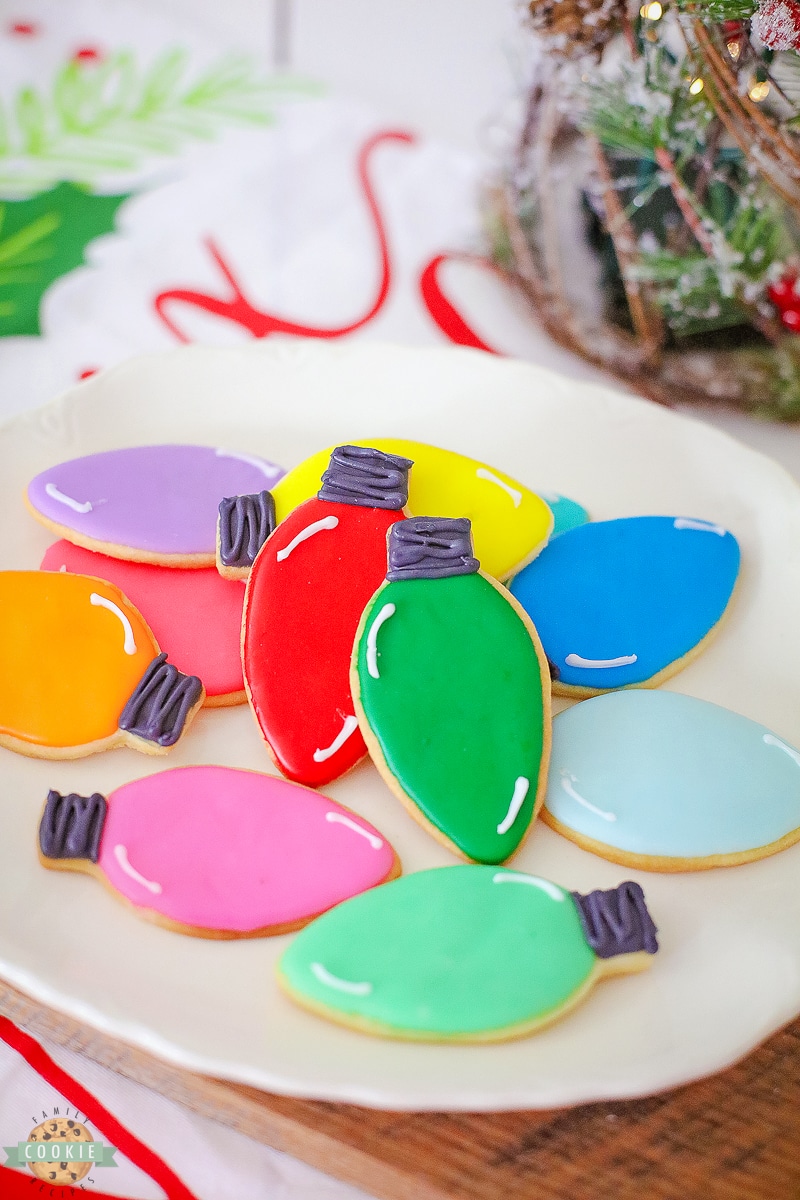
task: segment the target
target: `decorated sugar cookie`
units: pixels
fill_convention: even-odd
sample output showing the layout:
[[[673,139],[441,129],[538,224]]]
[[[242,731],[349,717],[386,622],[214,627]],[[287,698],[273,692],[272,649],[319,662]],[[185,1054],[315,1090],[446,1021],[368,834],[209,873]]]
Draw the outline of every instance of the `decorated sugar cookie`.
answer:
[[[200,676],[206,691],[205,705],[214,706],[246,702],[241,663],[240,645],[244,586],[220,577],[214,567],[189,570],[111,558],[60,540],[47,550],[41,564],[42,569],[94,576],[115,584],[144,617],[158,644],[169,647],[170,659],[181,672]]]
[[[33,757],[74,758],[123,744],[150,753],[164,752],[179,739],[203,701],[204,693],[200,679],[181,674],[166,658],[144,620],[119,589],[100,579],[60,572],[5,571],[0,576],[0,745]]]
[[[553,692],[579,696],[634,685],[654,687],[679,670],[700,651],[725,613],[737,579],[740,558],[737,540],[719,525],[693,518],[649,516],[590,523],[564,532],[513,580],[509,589],[529,615],[555,668]]]
[[[656,931],[638,884],[627,882],[612,890],[580,895],[536,876],[489,866],[455,866],[414,873],[339,906],[305,929],[285,951],[279,963],[278,980],[292,998],[319,1015],[368,1033],[397,1038],[436,1041],[496,1041],[527,1035],[555,1021],[581,1001],[602,976],[637,971],[647,967],[657,949]]]
[[[349,668],[353,641],[363,608],[384,576],[386,557],[386,534],[403,516],[410,460],[365,448],[344,446],[334,450],[318,496],[305,502],[280,524],[257,558],[247,584],[243,638],[243,664],[248,694],[257,722],[279,768],[289,779],[319,787],[351,769],[367,753],[357,722],[350,691]]]
[[[40,859],[48,867],[92,873],[147,918],[184,933],[214,938],[265,936],[293,931],[334,905],[399,874],[399,862],[390,844],[364,819],[312,790],[260,773],[215,766],[195,766],[166,771],[121,786],[107,797],[49,794],[39,828]]]
[[[553,515],[545,500],[511,477],[470,457],[419,442],[394,437],[354,442],[408,458],[415,463],[409,482],[408,508],[411,513],[471,519],[475,552],[485,572],[498,579],[506,579],[537,554],[545,544],[553,528]],[[330,453],[330,449],[315,454],[288,473],[273,490],[277,519],[282,520],[300,503],[316,492]]]
[[[497,863],[507,859],[520,845],[543,798],[550,741],[550,679],[535,629],[506,590],[482,572],[472,555],[468,520],[414,517],[392,528],[389,538],[389,567],[385,581],[366,606],[353,651],[351,682],[357,715],[373,760],[389,786],[417,819],[448,847],[474,861]]]
[[[587,523],[590,519],[588,512],[583,506],[570,498],[554,492],[541,492],[541,497],[547,504],[553,514],[554,522],[551,539],[568,530]]]
[[[168,444],[112,450],[61,463],[36,476],[29,485],[26,500],[33,515],[56,534],[78,545],[119,558],[187,567],[214,566],[218,506],[224,497],[253,493],[272,486],[283,475],[283,469],[257,456],[201,446]]]
[[[216,553],[216,565],[218,573],[226,579],[246,580],[259,551],[276,526],[275,502],[268,489],[252,495],[247,494],[224,498],[219,506],[217,526]]]
[[[763,726],[707,701],[671,692],[632,690],[596,697],[559,714],[554,720],[552,759],[543,820],[579,845],[615,862],[655,871],[686,871],[738,864],[772,854],[800,840],[800,752]]]

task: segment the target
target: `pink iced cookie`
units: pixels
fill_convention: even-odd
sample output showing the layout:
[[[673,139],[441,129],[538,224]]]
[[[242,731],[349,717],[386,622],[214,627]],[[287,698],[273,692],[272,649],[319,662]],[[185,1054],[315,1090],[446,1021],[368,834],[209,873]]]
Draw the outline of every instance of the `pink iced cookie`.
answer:
[[[289,781],[254,772],[215,766],[195,766],[166,771],[123,785],[107,797],[49,794],[39,829],[40,859],[47,867],[92,873],[149,919],[182,933],[213,938],[265,936],[296,930],[327,909],[399,874],[401,866],[391,845],[368,822],[319,793]]]
[[[214,568],[188,569],[172,568],[111,558],[61,540],[47,550],[41,564],[42,570],[63,571],[100,578],[116,585],[145,619],[160,646],[168,646],[171,660],[183,673],[199,676],[206,689],[206,706],[217,706],[244,703],[246,698],[242,672],[240,646],[244,587],[241,582],[223,579]]]

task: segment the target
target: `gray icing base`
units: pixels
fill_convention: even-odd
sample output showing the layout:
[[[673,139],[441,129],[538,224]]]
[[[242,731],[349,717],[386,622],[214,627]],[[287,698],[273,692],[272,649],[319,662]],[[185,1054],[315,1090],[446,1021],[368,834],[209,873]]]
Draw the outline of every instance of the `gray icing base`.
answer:
[[[318,493],[318,499],[360,506],[400,510],[408,501],[408,473],[413,464],[412,460],[367,447],[343,445],[335,448],[331,455],[329,466],[322,476],[322,485]]]
[[[202,693],[202,684],[198,677],[185,675],[167,661],[167,655],[163,653],[152,661],[125,707],[119,721],[119,729],[163,747],[172,746],[179,740],[189,713],[199,701]]]
[[[73,793],[64,795],[52,789],[48,795],[39,830],[39,846],[43,856],[52,859],[86,859],[94,863],[98,862],[100,842],[107,811],[107,802],[101,794],[95,793],[87,797]]]
[[[219,506],[218,528],[219,534],[219,556],[223,567],[251,567],[262,546],[275,528],[275,504],[271,493],[265,490],[257,494],[242,495],[223,499]]]
[[[433,579],[478,572],[480,563],[472,554],[471,522],[466,518],[413,517],[391,526],[388,541],[388,568],[386,579],[391,582],[407,579]]]
[[[623,954],[644,951],[653,955],[658,950],[657,929],[648,911],[642,887],[634,881],[625,881],[613,889],[592,891],[588,894],[572,893],[587,941],[598,957],[608,958]]]

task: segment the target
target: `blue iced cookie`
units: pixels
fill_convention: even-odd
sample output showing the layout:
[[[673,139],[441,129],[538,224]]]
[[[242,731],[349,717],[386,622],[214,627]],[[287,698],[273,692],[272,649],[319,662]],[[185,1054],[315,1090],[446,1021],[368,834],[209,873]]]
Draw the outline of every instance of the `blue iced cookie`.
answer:
[[[713,632],[729,602],[738,576],[740,556],[737,540],[722,527],[706,521],[682,517],[645,516],[589,523],[566,531],[556,538],[513,580],[510,590],[532,619],[554,671],[553,691],[562,694],[583,696],[629,686],[655,686],[679,670]]]
[[[555,718],[553,728],[552,755],[543,819],[566,837],[611,861],[648,870],[679,871],[734,865],[770,855],[800,840],[800,752],[760,724],[707,701],[667,691],[630,690],[597,697],[576,705]]]

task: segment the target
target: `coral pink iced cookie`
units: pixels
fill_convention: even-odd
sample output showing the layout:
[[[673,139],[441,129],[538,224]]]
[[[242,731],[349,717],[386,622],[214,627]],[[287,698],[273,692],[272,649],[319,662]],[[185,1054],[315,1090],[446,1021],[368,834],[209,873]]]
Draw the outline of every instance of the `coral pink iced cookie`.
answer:
[[[60,540],[47,550],[41,564],[42,570],[67,572],[101,578],[115,584],[143,615],[159,644],[169,647],[170,658],[180,671],[200,677],[206,690],[206,705],[213,706],[244,703],[246,699],[242,674],[240,645],[244,588],[242,584],[223,579],[214,568],[188,570],[111,558]]]
[[[96,793],[88,797],[49,792],[39,831],[40,858],[45,866],[94,874],[145,917],[180,932],[212,938],[238,938],[284,933],[298,928],[331,907],[399,874],[400,864],[390,844],[370,823],[317,792],[272,776],[217,766],[194,766],[162,772],[121,786],[106,798]]]

